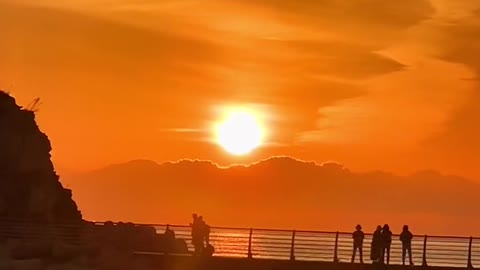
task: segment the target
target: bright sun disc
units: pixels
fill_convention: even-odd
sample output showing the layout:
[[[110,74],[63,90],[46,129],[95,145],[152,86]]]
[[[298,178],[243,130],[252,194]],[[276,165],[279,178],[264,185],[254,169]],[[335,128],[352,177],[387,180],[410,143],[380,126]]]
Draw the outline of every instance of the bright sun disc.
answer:
[[[228,114],[222,123],[220,123],[216,130],[217,134],[217,143],[223,147],[228,152],[235,155],[243,155],[249,153],[262,144],[263,136],[263,131],[260,123],[253,113],[246,110],[236,110]]]

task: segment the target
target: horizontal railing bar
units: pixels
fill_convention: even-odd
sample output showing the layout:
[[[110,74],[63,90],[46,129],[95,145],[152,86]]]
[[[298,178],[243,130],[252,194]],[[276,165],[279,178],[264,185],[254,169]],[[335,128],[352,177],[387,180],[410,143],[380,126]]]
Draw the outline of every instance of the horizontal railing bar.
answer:
[[[262,242],[267,241],[277,243],[291,243],[291,235],[288,240],[286,237],[285,239],[275,238],[262,237],[258,237],[253,234],[252,237],[252,243],[255,242]]]
[[[427,245],[427,255],[429,251],[432,252],[432,251],[435,252],[460,252],[458,253],[463,252],[468,252],[468,249],[463,250],[451,249],[443,249],[433,248],[429,248]]]
[[[459,262],[463,263],[465,262],[466,264],[467,260],[453,259],[453,260],[445,258],[436,258],[434,259],[438,262],[444,262],[448,263],[449,261],[449,263],[456,262],[461,263]]]
[[[281,249],[290,250],[291,248],[290,246],[284,245],[271,245],[267,243],[265,243],[261,245],[252,245],[252,248],[263,249]]]
[[[299,248],[300,249],[295,248],[295,254],[314,254],[329,254],[333,256],[333,251],[329,251],[317,249]]]
[[[244,250],[227,249],[220,249],[219,251],[215,250],[215,253],[216,255],[221,254],[228,253],[233,254],[237,254],[244,255],[242,254],[249,255],[247,254],[249,253]]]
[[[233,243],[213,243],[216,244],[215,247],[231,247],[229,246],[233,247],[246,248],[244,249],[248,248],[248,245],[244,245],[243,247],[235,244]]]
[[[431,248],[431,249],[427,247],[426,254],[429,255],[435,254],[444,255],[453,254],[451,255],[460,254],[465,254],[466,257],[468,254],[468,249],[463,250],[447,249],[439,249]]]
[[[123,222],[124,225],[131,224],[135,226],[142,227],[166,227],[167,225],[171,228],[191,228],[187,225],[167,224],[135,224],[131,223]],[[436,239],[442,241],[439,239],[463,239],[467,241],[471,237],[459,236],[446,236],[428,235],[429,239]],[[233,230],[249,232],[250,228],[230,227],[211,227],[211,230]],[[332,235],[338,232],[326,231],[297,230],[296,231],[297,234],[305,233],[320,234],[325,234]],[[275,229],[255,228],[254,231],[279,232],[291,232],[294,230],[282,229]],[[18,220],[10,219],[0,219],[0,223],[3,221],[15,222],[18,224],[22,224],[22,222]],[[108,222],[90,222],[90,224],[94,225],[102,225]],[[339,236],[346,235],[351,235],[351,232],[339,232]],[[71,226],[73,223],[66,223],[62,226]],[[82,224],[73,224],[77,227],[82,227]],[[474,240],[480,240],[480,237],[473,237]],[[365,233],[366,237],[372,235],[371,233]],[[420,235],[416,235],[413,237],[424,238]],[[117,221],[114,225],[119,224]],[[398,236],[396,233],[394,236]],[[62,224],[57,224],[57,226]]]
[[[286,249],[267,249],[269,250],[262,249],[258,249],[252,248],[252,252],[255,253],[265,255],[272,255],[272,254],[280,256],[290,256],[290,250]]]
[[[331,253],[328,257],[328,255],[321,255],[315,256],[314,254],[310,255],[295,254],[296,256],[296,258],[312,258],[329,259],[329,260],[333,259],[333,255]]]
[[[458,247],[468,247],[469,243],[468,242],[462,243],[464,242],[445,242],[433,241],[429,241],[429,244],[434,246],[447,247],[453,247],[451,246]]]
[[[448,236],[428,235],[429,239],[431,238],[454,239],[462,239],[469,240],[471,237],[463,236]],[[297,234],[305,233],[320,234],[335,234],[338,232],[328,231],[321,231],[301,230],[296,230]],[[292,232],[295,230],[281,229],[275,229],[257,228],[253,228],[254,232],[256,231],[279,232]],[[251,230],[246,228],[226,227],[211,227],[212,231],[213,229],[243,230],[248,231]],[[339,236],[343,235],[347,236],[353,234],[350,232],[339,232]],[[166,226],[166,224],[141,224],[145,226],[150,226],[154,225],[159,226]],[[168,225],[171,227],[184,227],[186,228],[191,226],[181,225]],[[414,237],[421,238],[425,237],[422,235],[414,235]],[[365,236],[369,236],[374,235],[371,233],[365,233]],[[473,237],[473,239],[480,240],[480,237]],[[392,236],[399,236],[397,233]]]
[[[427,258],[434,258],[438,256],[442,257],[443,258],[457,258],[466,259],[468,258],[468,254],[436,254],[427,254]]]
[[[222,235],[210,235],[209,238],[212,239],[224,239],[226,238],[240,240],[248,240],[249,238],[249,236],[238,236]],[[187,237],[191,237],[190,235]],[[226,234],[228,234],[227,232]]]
[[[334,247],[335,243],[334,242],[326,241],[307,241],[299,240],[295,239],[295,246],[298,245],[315,245],[327,247]]]
[[[296,243],[294,244],[295,248],[300,247],[307,247],[320,248],[326,250],[332,250],[336,247],[333,245],[327,245],[320,243],[309,243],[311,244],[305,243]]]
[[[243,253],[247,254],[248,252],[246,250],[242,249],[237,249],[231,248],[233,249],[215,249],[215,254],[224,253],[233,253],[231,252],[239,253]]]
[[[268,247],[252,247],[252,250],[260,251],[264,252],[277,251],[281,251],[290,252],[290,248],[288,247],[280,247],[270,246]]]
[[[235,257],[244,258],[248,256],[248,254],[244,253],[246,254],[230,253],[219,253],[214,255],[214,256],[219,257],[219,256],[222,257]]]
[[[296,250],[295,255],[324,255],[328,255],[332,257],[333,257],[333,254],[330,252],[316,250],[310,251],[312,250]]]

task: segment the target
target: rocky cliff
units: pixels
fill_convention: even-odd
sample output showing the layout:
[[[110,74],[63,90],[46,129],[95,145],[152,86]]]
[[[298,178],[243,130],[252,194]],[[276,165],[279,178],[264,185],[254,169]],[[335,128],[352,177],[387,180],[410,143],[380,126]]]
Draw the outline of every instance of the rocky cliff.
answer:
[[[0,91],[0,219],[12,219],[19,220],[26,219],[49,223],[81,222],[82,217],[72,197],[71,191],[63,187],[51,161],[51,145],[47,136],[41,132],[35,121],[35,112],[18,106],[14,98],[4,91]]]
[[[164,234],[158,234],[154,227],[120,223],[115,225],[109,221],[104,225],[98,225],[84,221],[72,197],[72,192],[62,186],[50,158],[51,145],[47,136],[41,132],[36,123],[34,111],[18,106],[14,98],[0,89],[0,270],[7,269],[107,269],[155,269],[142,267],[142,263],[131,259],[134,251],[144,250],[160,252],[188,253],[186,241]]]

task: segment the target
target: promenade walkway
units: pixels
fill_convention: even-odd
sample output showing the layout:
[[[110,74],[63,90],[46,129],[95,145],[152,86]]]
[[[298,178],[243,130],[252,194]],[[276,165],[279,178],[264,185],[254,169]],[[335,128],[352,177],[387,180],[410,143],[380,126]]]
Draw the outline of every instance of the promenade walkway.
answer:
[[[211,263],[228,264],[230,268],[224,268],[229,270],[248,265],[250,261],[272,265],[301,265],[307,269],[314,266],[329,266],[327,270],[332,270],[335,265],[342,265],[360,269],[378,267],[370,263],[370,252],[371,234],[366,233],[365,237],[363,257],[365,264],[360,264],[358,258],[354,264],[350,264],[353,248],[351,232],[337,232],[243,228],[211,227],[210,242],[216,249]],[[416,268],[421,267],[450,269],[457,268],[480,268],[480,238],[474,237],[443,236],[427,235],[416,235],[412,241],[413,259]],[[65,224],[47,228],[40,227],[27,223],[20,223],[16,221],[0,221],[0,239],[11,238],[45,239],[50,237],[66,239],[79,236],[79,230],[91,230],[93,226],[84,226]],[[133,252],[138,256],[163,261],[167,260],[188,263],[199,259],[187,254],[180,256],[165,256],[157,251],[139,247]],[[194,252],[191,243],[191,226],[173,225],[167,226],[174,231],[176,239],[183,239],[187,243],[189,251]],[[401,245],[398,235],[394,235],[391,252],[390,267],[394,268],[401,267]],[[164,234],[167,224],[131,224],[138,227],[144,227],[158,234]],[[85,244],[85,239],[70,239],[69,243]],[[102,227],[103,222],[95,222],[97,229]],[[76,232],[74,236],[70,235],[72,231]],[[117,226],[116,223],[108,226]]]

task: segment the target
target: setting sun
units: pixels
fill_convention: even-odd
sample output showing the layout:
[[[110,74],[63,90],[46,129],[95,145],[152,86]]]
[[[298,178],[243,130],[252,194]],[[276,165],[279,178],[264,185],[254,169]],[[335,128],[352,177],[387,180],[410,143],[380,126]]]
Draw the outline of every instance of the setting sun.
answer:
[[[228,152],[235,155],[244,155],[249,153],[262,144],[264,134],[261,123],[256,115],[252,112],[245,109],[238,109],[227,113],[225,118],[220,122],[216,128],[216,142]]]

